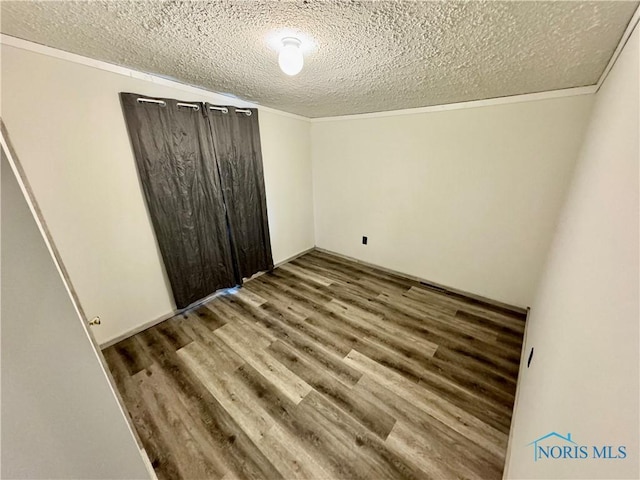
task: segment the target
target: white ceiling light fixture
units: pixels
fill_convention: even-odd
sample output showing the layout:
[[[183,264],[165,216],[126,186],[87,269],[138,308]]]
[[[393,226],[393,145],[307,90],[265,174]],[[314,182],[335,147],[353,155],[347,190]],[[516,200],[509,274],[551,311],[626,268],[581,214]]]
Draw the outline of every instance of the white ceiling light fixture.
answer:
[[[290,76],[295,76],[302,70],[304,63],[304,58],[301,48],[301,41],[294,37],[286,37],[282,39],[282,47],[279,54],[278,61],[280,68],[286,74]]]

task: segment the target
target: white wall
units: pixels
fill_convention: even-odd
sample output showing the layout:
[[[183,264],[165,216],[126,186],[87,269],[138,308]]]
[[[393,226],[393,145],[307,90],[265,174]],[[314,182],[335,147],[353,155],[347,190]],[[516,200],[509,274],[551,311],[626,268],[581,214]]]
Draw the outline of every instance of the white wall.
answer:
[[[229,104],[229,98],[203,92],[195,93],[193,88],[166,85],[104,70],[2,44],[2,117],[86,314],[101,316],[102,325],[94,330],[97,340],[102,343],[173,311],[175,307],[142,194],[117,92],[126,91],[155,96]],[[264,109],[259,109],[268,209],[274,259],[276,263],[314,246],[311,167],[309,152],[309,124],[307,120]]]
[[[592,94],[546,100],[439,112],[366,118],[325,120],[312,123],[312,154],[314,179],[316,246],[464,291],[518,306],[526,306],[531,303],[559,211],[574,165],[592,104]],[[361,245],[362,235],[368,236],[368,246]]]
[[[521,366],[518,399],[512,426],[511,454],[508,460],[508,478],[639,478],[638,412],[640,395],[638,383],[640,298],[639,265],[639,236],[640,200],[639,195],[640,33],[638,26],[596,97],[593,113],[576,172],[528,324],[526,352],[535,347],[532,367]],[[533,460],[533,449],[524,445],[551,431],[570,434],[581,445],[626,445],[629,456],[623,460]]]
[[[4,478],[16,478],[140,479],[149,477],[135,440],[106,377],[103,367],[74,307],[8,163],[3,154],[1,175],[2,233],[1,315],[2,319],[2,395],[1,400],[2,446],[0,476]]]
[[[283,261],[315,245],[314,231],[310,134],[310,122],[271,113],[259,112],[260,122],[261,145],[263,154],[264,172],[267,195],[269,222],[273,254],[275,263]]]

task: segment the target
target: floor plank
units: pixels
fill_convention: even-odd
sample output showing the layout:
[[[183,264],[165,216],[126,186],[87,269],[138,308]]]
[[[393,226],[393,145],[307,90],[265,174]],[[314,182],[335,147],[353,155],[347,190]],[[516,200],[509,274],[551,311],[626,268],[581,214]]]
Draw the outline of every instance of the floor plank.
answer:
[[[524,329],[524,315],[324,252],[316,250],[245,283],[242,288],[225,290],[207,303],[168,320],[104,350],[104,354],[129,415],[160,479],[203,478],[229,479],[286,479],[461,478],[497,479],[502,477]]]

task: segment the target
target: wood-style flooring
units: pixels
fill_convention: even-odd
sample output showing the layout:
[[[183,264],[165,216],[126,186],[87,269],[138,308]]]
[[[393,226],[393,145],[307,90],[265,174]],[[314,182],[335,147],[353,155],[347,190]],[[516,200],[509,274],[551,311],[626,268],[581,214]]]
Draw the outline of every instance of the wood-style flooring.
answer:
[[[502,477],[524,329],[524,316],[316,250],[244,284],[185,314],[174,317],[104,350],[105,357],[138,433],[159,479],[249,478],[260,479],[385,479],[389,478],[438,479],[470,478],[497,479]]]

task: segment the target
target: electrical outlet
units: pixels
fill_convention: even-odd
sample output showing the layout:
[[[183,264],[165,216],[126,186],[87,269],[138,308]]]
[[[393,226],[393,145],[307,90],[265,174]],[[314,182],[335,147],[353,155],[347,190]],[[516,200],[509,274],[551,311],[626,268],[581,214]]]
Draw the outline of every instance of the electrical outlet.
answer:
[[[362,243],[363,245],[367,245],[368,240],[367,236],[363,236],[362,239]]]

